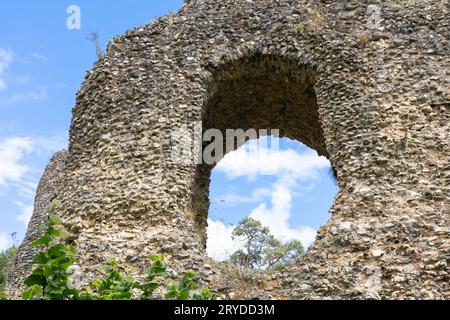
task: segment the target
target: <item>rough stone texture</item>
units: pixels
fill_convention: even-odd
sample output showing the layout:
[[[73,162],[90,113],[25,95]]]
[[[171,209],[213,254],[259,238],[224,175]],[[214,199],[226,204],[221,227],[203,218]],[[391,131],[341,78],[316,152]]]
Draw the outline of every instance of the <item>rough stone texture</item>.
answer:
[[[403,1],[385,1],[213,0],[187,1],[178,13],[163,17],[112,40],[106,54],[88,74],[77,96],[70,133],[70,145],[65,164],[64,183],[58,191],[63,219],[77,236],[79,263],[87,282],[97,274],[99,266],[114,256],[135,269],[144,268],[147,255],[154,252],[166,252],[175,277],[179,270],[190,268],[201,272],[203,281],[222,292],[226,298],[273,298],[281,296],[297,299],[385,299],[450,298],[450,236],[449,223],[450,183],[449,36],[448,3],[444,1],[418,1],[407,7]],[[229,266],[210,261],[204,251],[207,204],[197,202],[198,193],[207,199],[211,167],[204,165],[179,165],[170,156],[172,146],[171,131],[184,126],[193,130],[194,121],[201,121],[204,128],[280,128],[283,135],[303,142],[329,158],[337,174],[340,190],[331,209],[333,217],[320,231],[317,239],[300,262],[279,273],[247,276]],[[10,292],[14,295],[18,287],[18,264],[27,250],[22,246],[9,279]],[[371,10],[370,4],[381,6],[381,21],[376,29],[370,28]]]
[[[37,188],[33,214],[28,226],[28,229],[23,242],[20,245],[14,258],[9,272],[7,278],[7,285],[6,292],[10,291],[14,293],[21,292],[24,288],[23,281],[31,272],[32,268],[31,259],[39,252],[40,248],[31,248],[30,244],[44,234],[40,227],[45,223],[48,216],[48,208],[51,203],[57,196],[62,187],[62,183],[64,183],[64,172],[65,160],[67,155],[67,151],[60,151],[52,157],[41,179]]]

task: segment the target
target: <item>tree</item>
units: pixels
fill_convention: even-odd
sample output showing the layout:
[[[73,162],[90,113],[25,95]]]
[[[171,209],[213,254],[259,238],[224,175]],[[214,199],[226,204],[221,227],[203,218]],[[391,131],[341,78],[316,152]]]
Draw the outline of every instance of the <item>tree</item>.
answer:
[[[13,247],[3,252],[0,252],[0,295],[5,290],[6,280],[7,275],[9,267],[12,261],[13,257],[17,250],[15,247]]]
[[[300,241],[296,240],[292,240],[285,243],[277,239],[270,233],[270,229],[262,226],[261,222],[252,218],[246,217],[233,229],[232,236],[233,240],[238,239],[244,242],[243,248],[236,251],[230,256],[230,261],[239,265],[251,268],[264,268],[271,269],[283,267],[290,262],[298,259],[304,252],[304,248]]]
[[[274,238],[265,253],[265,261],[267,268],[272,269],[276,269],[282,267],[286,265],[290,262],[298,260],[300,256],[304,254],[304,248],[300,241],[296,240],[292,240],[286,243],[282,243],[282,242]]]
[[[269,228],[262,226],[261,222],[251,218],[247,217],[242,220],[239,223],[233,230],[232,235],[232,240],[238,239],[244,242],[244,249],[237,250],[236,252],[231,255],[230,260],[234,263],[252,268],[261,267],[264,263],[264,251],[267,247],[271,237]]]

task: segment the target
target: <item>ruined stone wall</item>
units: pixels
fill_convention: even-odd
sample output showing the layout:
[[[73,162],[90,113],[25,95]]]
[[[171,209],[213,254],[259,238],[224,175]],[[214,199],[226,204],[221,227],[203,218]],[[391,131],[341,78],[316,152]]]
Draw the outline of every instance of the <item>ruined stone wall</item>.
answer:
[[[145,268],[148,254],[159,252],[168,254],[171,276],[186,268],[201,271],[203,281],[228,297],[257,298],[284,296],[297,299],[320,298],[352,299],[357,298],[450,298],[449,247],[450,159],[449,136],[449,36],[448,5],[446,1],[418,1],[407,7],[403,1],[358,1],[238,0],[186,1],[180,12],[156,20],[112,40],[105,55],[88,74],[78,94],[70,131],[70,147],[65,161],[64,182],[58,190],[62,218],[77,238],[79,262],[87,282],[96,275],[100,266],[113,257],[136,269]],[[181,165],[170,156],[174,144],[173,131],[186,126],[194,133],[194,122],[201,122],[204,128],[279,128],[282,134],[307,144],[328,157],[337,174],[340,191],[332,208],[332,218],[320,231],[316,241],[298,263],[269,278],[262,276],[243,286],[238,273],[232,267],[210,261],[204,250],[207,206],[196,203],[196,194],[203,194],[207,200],[211,167],[192,163]],[[19,275],[14,267],[9,279],[10,292],[16,292]],[[15,266],[24,254],[25,246],[16,259]]]
[[[25,289],[23,281],[27,276],[31,274],[32,268],[32,259],[38,252],[42,248],[30,247],[30,244],[42,236],[44,232],[40,227],[44,225],[48,217],[48,209],[52,202],[57,196],[61,189],[64,182],[64,174],[65,160],[67,153],[66,151],[60,151],[51,158],[39,183],[36,192],[33,214],[30,220],[24,241],[20,245],[11,265],[7,278],[7,286],[6,291],[20,296],[19,292]]]

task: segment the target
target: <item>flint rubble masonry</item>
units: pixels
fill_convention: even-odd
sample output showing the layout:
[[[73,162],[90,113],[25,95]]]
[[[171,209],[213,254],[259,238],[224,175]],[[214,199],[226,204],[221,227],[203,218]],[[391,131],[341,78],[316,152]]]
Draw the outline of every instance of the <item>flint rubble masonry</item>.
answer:
[[[8,277],[8,294],[16,297],[22,289],[21,283],[30,270],[29,262],[35,251],[29,248],[30,242],[38,236],[37,227],[45,217],[47,205],[55,198],[61,202],[59,213],[76,238],[80,269],[85,283],[98,276],[99,266],[114,257],[137,272],[146,267],[149,253],[166,253],[172,277],[179,276],[181,270],[191,269],[200,273],[202,281],[225,298],[358,299],[450,299],[449,234],[450,160],[449,29],[448,8],[438,1],[424,0],[408,7],[401,1],[385,1],[373,3],[381,7],[381,19],[375,29],[368,22],[368,5],[358,1],[244,0],[190,0],[176,14],[159,18],[112,40],[105,55],[88,74],[78,93],[71,126],[69,150],[57,154],[46,169],[38,189],[33,217]],[[172,129],[202,121],[203,128],[280,129],[282,135],[305,143],[327,157],[336,171],[340,190],[331,209],[332,219],[320,230],[316,241],[298,263],[270,276],[256,272],[244,276],[230,265],[210,261],[205,252],[205,235],[211,165],[178,165],[170,158]],[[206,201],[197,201],[200,193]]]

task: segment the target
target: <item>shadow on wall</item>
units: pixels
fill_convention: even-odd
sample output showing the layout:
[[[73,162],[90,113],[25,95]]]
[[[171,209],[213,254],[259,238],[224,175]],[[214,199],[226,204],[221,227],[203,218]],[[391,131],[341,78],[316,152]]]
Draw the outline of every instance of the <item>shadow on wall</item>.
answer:
[[[221,162],[197,165],[195,185],[192,197],[193,201],[193,209],[205,248],[207,242],[208,208],[218,199],[210,199],[211,172],[217,166],[219,171],[230,163],[236,166],[242,165],[247,168],[241,175],[230,169],[229,175],[251,176],[256,177],[254,170],[265,170],[272,166],[282,166],[282,171],[272,177],[272,183],[267,182],[270,192],[265,192],[268,203],[260,202],[258,207],[239,210],[233,209],[232,212],[241,212],[241,217],[250,214],[257,216],[286,237],[303,238],[306,247],[313,241],[316,230],[330,217],[327,212],[337,188],[329,176],[330,169],[336,175],[327,159],[327,153],[319,116],[316,94],[314,89],[316,74],[314,68],[296,63],[277,56],[269,55],[256,55],[228,63],[215,72],[209,84],[209,93],[202,121],[203,133],[212,128],[219,132],[222,138],[230,138],[229,129],[240,130],[245,134],[251,130],[267,130],[269,135],[272,129],[276,129],[281,140],[264,138],[265,134],[240,139],[232,136],[232,148],[226,147],[220,153],[225,155],[229,153]],[[330,186],[321,186],[327,190],[326,209],[321,208],[325,213],[320,222],[315,223],[313,227],[307,228],[298,222],[299,229],[292,231],[289,226],[292,211],[297,210],[295,194],[299,192],[298,182],[311,172],[324,172],[315,176],[327,176]],[[271,156],[267,148],[258,148],[260,152],[259,159],[263,166],[258,166],[253,149],[261,143],[249,142],[249,152],[238,150],[232,153],[247,141],[256,138],[261,138],[255,141],[270,141],[270,145],[277,141],[289,141],[286,148]],[[218,225],[216,220],[217,233],[227,234],[233,226]],[[257,195],[243,195],[238,191],[237,197],[257,199]],[[318,201],[323,204],[323,195],[318,195]],[[204,152],[208,147],[208,142],[203,142]],[[223,251],[217,258],[224,259]],[[278,213],[277,218],[273,219],[274,212]],[[240,188],[247,188],[243,183]],[[311,204],[307,210],[311,212]],[[237,222],[235,217],[232,224]],[[317,153],[307,147],[314,149]]]

